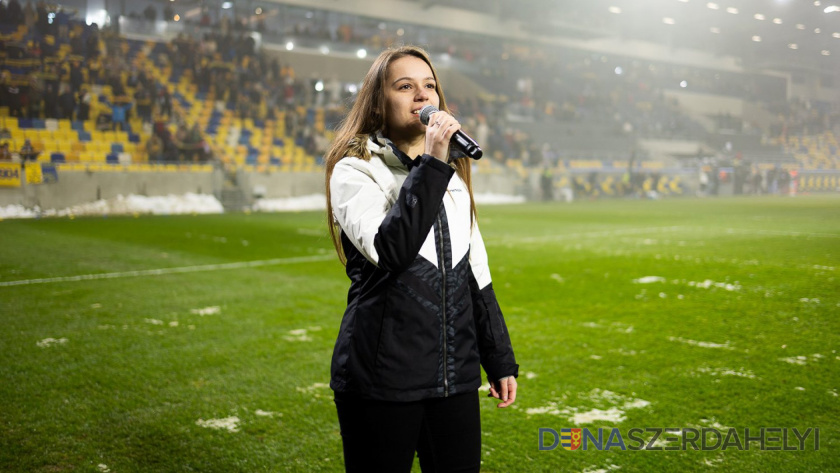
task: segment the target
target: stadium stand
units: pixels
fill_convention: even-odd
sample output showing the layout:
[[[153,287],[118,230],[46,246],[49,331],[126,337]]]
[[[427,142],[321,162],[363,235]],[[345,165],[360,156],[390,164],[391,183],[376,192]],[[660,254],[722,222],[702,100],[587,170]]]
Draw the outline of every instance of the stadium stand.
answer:
[[[568,182],[593,191],[588,173],[620,173],[635,166],[649,175],[667,169],[723,168],[754,165],[763,170],[785,167],[819,170],[838,169],[836,131],[840,116],[835,105],[795,100],[781,101],[787,81],[777,76],[744,71],[718,70],[499,37],[486,37],[416,25],[388,25],[345,14],[337,25],[326,11],[279,5],[283,14],[268,22],[257,14],[234,23],[226,16],[217,16],[215,25],[207,11],[178,23],[165,23],[163,36],[147,11],[118,23],[128,31],[118,35],[113,28],[99,29],[73,17],[62,27],[46,24],[40,19],[60,11],[45,5],[35,21],[0,25],[3,40],[0,126],[8,131],[10,148],[18,152],[28,138],[36,151],[38,161],[67,164],[214,164],[228,171],[317,172],[321,156],[353,95],[352,82],[332,82],[325,77],[299,77],[278,51],[293,43],[329,51],[376,50],[391,44],[428,40],[427,48],[476,85],[472,94],[446,97],[466,129],[478,132],[487,157],[475,164],[482,173],[511,173],[524,179],[532,172],[549,167],[557,174],[574,174]],[[693,108],[698,103],[726,104],[735,101],[749,102],[756,111],[751,114]],[[599,34],[598,18],[581,10],[582,33]],[[464,0],[455,7],[481,9],[475,2]],[[685,96],[686,82],[696,97]],[[514,18],[525,14],[519,10],[507,12]]]

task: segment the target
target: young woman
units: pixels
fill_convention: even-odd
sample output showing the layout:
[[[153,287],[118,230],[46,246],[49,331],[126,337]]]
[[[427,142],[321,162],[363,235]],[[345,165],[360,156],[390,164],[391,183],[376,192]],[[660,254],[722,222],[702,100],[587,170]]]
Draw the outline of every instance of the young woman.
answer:
[[[497,407],[506,407],[515,402],[518,370],[505,323],[493,290],[485,248],[476,221],[468,160],[450,155],[450,138],[461,126],[448,110],[438,77],[425,50],[409,46],[383,51],[368,71],[354,106],[341,126],[325,160],[329,226],[337,251],[351,281],[347,306],[333,354],[331,376],[343,444],[347,472],[410,472],[416,450],[423,472],[479,472],[481,443],[478,392],[481,382],[480,365],[487,371],[492,396],[502,401]],[[419,111],[429,104],[442,110],[432,115],[428,127],[420,122]]]

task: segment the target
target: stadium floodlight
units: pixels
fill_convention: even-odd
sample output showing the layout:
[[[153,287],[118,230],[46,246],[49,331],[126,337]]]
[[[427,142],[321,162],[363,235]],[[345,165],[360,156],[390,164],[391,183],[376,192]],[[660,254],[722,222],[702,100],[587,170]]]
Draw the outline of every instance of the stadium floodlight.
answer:
[[[618,75],[622,75],[623,71],[623,69],[619,66],[615,68],[615,74]]]
[[[840,32],[836,32],[832,34],[832,37],[839,39],[840,39]]]
[[[796,24],[796,28],[799,30],[803,30],[805,29],[805,25],[803,24]]]
[[[361,59],[365,58],[367,56],[367,52],[366,49],[362,48],[356,52],[356,56]]]
[[[757,42],[761,42],[762,40],[760,36],[759,35],[756,35],[752,36],[752,41]]]
[[[830,56],[830,51],[828,50],[822,50],[821,53],[824,56]]]
[[[715,3],[709,2],[706,6],[710,9],[715,10],[719,10],[720,8],[720,6],[719,5]]]
[[[620,14],[622,10],[621,9],[620,7],[614,6],[610,6],[609,8],[609,12],[615,14]]]
[[[758,13],[754,15],[754,17],[755,19],[761,21],[765,20],[765,16],[762,14]]]
[[[317,92],[322,92],[324,89],[324,82],[321,80],[320,80],[315,83],[314,87]]]
[[[221,4],[221,8],[224,9],[229,9],[233,7],[233,3],[229,1],[226,1]]]
[[[781,25],[783,23],[782,19],[778,18],[774,18],[773,23],[779,25]]]
[[[290,51],[294,49],[294,43],[290,41],[286,43],[285,47],[287,51]]]
[[[328,46],[324,45],[321,45],[319,49],[320,52],[325,55],[329,54],[330,50]]]
[[[674,25],[675,24],[675,20],[672,18],[668,17],[664,17],[662,20],[664,24],[670,25]]]
[[[728,7],[726,11],[731,14],[738,14],[739,12],[739,10],[737,8],[733,7]]]
[[[814,1],[814,6],[815,6],[819,7],[821,4],[822,3],[818,0]]]
[[[684,80],[679,83],[681,84],[679,84],[681,88],[686,88],[687,86],[687,81]]]
[[[716,27],[711,27],[710,30],[711,33],[715,34],[719,34],[720,32],[720,28]]]
[[[788,47],[793,50],[797,50],[798,49],[798,45],[795,43],[792,43],[788,44]]]
[[[821,29],[819,28],[815,28],[814,32],[815,34],[819,34],[821,33]]]
[[[827,7],[824,9],[824,13],[840,12],[840,6],[834,5]]]
[[[86,16],[85,21],[88,26],[94,23],[101,26],[106,24],[109,18],[106,10],[102,9],[97,11],[91,11],[89,10]]]

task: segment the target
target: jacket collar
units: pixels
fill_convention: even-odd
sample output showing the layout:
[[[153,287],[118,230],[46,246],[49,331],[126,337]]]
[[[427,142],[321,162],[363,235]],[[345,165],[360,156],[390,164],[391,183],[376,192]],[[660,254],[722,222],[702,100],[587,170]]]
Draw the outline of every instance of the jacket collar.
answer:
[[[397,166],[404,166],[410,169],[414,164],[414,160],[410,158],[396,147],[391,140],[383,136],[380,130],[376,135],[371,135],[368,141],[367,146],[372,155],[379,157],[386,165],[394,167]]]

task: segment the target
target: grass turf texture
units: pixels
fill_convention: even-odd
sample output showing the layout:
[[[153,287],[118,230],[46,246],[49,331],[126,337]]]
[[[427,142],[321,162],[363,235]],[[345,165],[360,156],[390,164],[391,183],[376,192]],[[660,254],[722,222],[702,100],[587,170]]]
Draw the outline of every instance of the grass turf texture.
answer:
[[[840,469],[840,333],[838,280],[840,264],[840,200],[833,195],[792,198],[582,202],[571,205],[534,204],[480,208],[480,219],[496,287],[522,371],[516,407],[502,410],[482,395],[483,472],[578,471],[620,467],[620,471],[826,471]],[[0,287],[0,471],[101,471],[100,464],[115,472],[342,471],[341,441],[328,381],[330,356],[346,298],[347,280],[332,253],[321,213],[0,221],[0,282],[18,280],[321,255],[323,260],[247,268]],[[749,427],[820,427],[821,450],[813,452],[813,433],[804,452],[750,451],[594,451],[538,450],[538,428],[619,428],[626,441],[630,427],[712,427]],[[635,398],[650,402],[649,406],[623,409],[624,420],[574,424],[573,413],[613,408]],[[196,421],[238,416],[238,433],[201,427]],[[192,310],[219,305],[219,314],[200,315]],[[68,342],[40,348],[39,340],[66,338]],[[644,276],[661,276],[666,282],[633,283]],[[697,287],[706,279],[735,287]],[[782,360],[802,356],[804,365]]]

